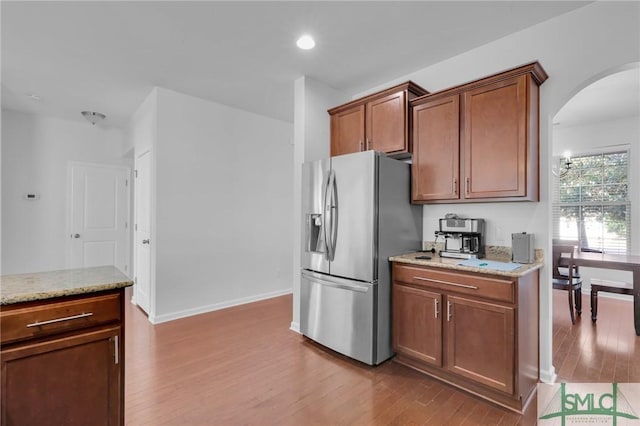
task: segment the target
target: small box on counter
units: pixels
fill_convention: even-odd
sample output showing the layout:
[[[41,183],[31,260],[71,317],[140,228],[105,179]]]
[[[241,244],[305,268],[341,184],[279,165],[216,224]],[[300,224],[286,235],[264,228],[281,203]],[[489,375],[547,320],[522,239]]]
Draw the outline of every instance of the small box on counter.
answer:
[[[524,232],[522,233],[512,233],[512,262],[527,264],[535,262],[534,234],[528,234]]]

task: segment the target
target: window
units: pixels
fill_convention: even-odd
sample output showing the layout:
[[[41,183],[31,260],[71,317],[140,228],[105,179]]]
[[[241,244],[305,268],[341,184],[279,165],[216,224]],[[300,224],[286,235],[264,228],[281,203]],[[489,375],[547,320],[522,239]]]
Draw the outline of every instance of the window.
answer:
[[[553,205],[554,237],[564,240],[578,240],[582,250],[610,253],[625,254],[630,250],[630,203],[628,195],[628,150],[573,157],[571,168],[566,175],[556,180]]]

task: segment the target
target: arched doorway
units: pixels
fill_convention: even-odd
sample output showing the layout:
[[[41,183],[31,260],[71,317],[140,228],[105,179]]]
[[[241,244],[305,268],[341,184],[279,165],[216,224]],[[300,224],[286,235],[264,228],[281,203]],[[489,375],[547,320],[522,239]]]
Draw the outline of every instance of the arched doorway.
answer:
[[[551,180],[552,238],[577,241],[582,249],[619,253],[640,254],[640,176],[640,63],[636,62],[608,70],[577,86],[573,95],[554,116],[551,144]],[[560,381],[590,381],[594,382],[633,381],[616,375],[610,361],[621,356],[629,360],[628,344],[634,345],[636,338],[632,321],[619,316],[599,319],[595,326],[590,319],[589,287],[592,279],[631,281],[630,274],[617,271],[580,268],[583,284],[583,307],[581,318],[572,326],[569,315],[565,294],[553,294],[553,365]],[[613,305],[617,314],[623,311],[633,314],[632,303],[617,301],[618,305]],[[614,167],[614,157],[619,163]]]

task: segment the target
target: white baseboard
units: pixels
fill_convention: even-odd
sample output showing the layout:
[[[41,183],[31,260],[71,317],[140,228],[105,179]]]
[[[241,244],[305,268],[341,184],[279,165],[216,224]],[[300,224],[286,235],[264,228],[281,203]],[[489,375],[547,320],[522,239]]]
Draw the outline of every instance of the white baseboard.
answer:
[[[633,296],[631,295],[626,295],[613,293],[603,292],[598,292],[598,299],[603,298],[622,300],[626,301],[633,302]],[[583,290],[583,294],[585,294],[589,295],[590,294],[590,290],[585,293]]]
[[[239,299],[232,300],[185,310],[159,315],[149,316],[149,321],[153,324],[158,324],[174,320],[204,313],[211,312],[222,309],[277,297],[292,293],[292,289],[285,289]]]
[[[290,326],[290,330],[291,330],[299,334],[302,334],[300,330],[300,326],[299,323],[295,322],[292,321]]]
[[[550,371],[540,370],[540,381],[543,383],[554,384],[557,378],[557,375],[555,371],[555,367],[551,366],[551,367]]]

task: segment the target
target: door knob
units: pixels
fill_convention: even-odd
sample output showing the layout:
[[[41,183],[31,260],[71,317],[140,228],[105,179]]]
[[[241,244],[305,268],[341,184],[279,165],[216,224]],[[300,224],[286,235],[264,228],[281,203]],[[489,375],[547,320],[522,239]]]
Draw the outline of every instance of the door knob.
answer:
[[[147,239],[143,239],[142,242],[142,244],[149,244],[149,241],[151,240]]]
[[[77,234],[73,234],[72,237],[78,239],[76,238],[80,238],[80,234],[76,233]]]

